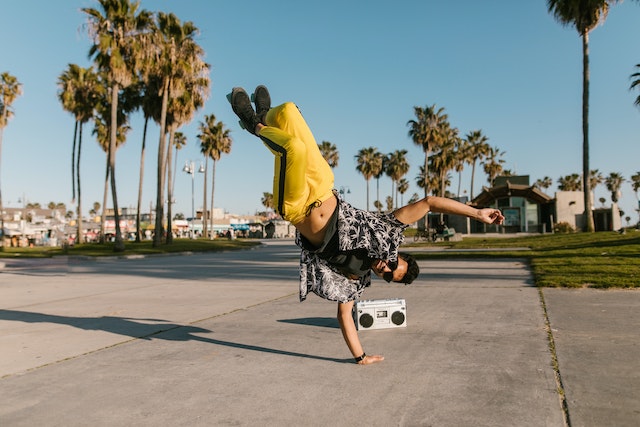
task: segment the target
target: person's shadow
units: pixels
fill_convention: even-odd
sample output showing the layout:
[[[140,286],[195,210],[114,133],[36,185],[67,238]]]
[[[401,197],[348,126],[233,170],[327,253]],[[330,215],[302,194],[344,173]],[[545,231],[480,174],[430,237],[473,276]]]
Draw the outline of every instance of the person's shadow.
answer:
[[[24,322],[29,323],[51,323],[67,325],[86,330],[99,330],[138,339],[159,339],[171,341],[197,341],[246,350],[262,352],[287,356],[314,359],[342,363],[350,363],[353,359],[339,359],[301,353],[297,352],[203,337],[195,334],[211,333],[214,331],[190,325],[183,325],[172,323],[159,319],[139,319],[109,316],[93,317],[73,317],[4,309],[0,309],[0,320]]]

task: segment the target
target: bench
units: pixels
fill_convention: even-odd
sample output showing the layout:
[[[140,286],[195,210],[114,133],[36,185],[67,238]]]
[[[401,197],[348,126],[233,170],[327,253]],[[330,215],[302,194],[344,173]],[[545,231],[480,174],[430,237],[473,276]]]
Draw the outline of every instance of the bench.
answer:
[[[435,239],[441,239],[445,241],[449,241],[451,239],[455,236],[455,229],[453,228],[445,228],[441,233],[437,233],[435,237],[437,238]]]

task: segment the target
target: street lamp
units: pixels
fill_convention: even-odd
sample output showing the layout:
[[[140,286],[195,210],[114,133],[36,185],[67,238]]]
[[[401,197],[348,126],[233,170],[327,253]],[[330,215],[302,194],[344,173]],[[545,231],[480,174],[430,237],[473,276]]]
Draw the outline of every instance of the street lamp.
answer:
[[[345,194],[350,194],[351,192],[349,187],[347,187],[341,186],[339,192],[339,193],[344,199],[346,202],[346,198]]]
[[[195,216],[194,195],[195,168],[195,163],[192,161],[186,161],[182,171],[191,175],[192,181],[192,190],[191,205],[192,209],[191,214],[191,219],[190,223],[191,227],[191,238],[195,238],[194,228],[193,224]],[[201,164],[198,172],[204,172],[204,166]]]

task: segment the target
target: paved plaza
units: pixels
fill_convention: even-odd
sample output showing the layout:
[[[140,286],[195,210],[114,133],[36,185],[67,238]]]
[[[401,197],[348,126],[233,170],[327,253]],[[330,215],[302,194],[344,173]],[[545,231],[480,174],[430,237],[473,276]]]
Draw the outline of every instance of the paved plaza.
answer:
[[[640,292],[634,290],[536,289],[525,259],[420,260],[421,274],[412,285],[388,284],[376,278],[364,299],[404,298],[407,305],[407,327],[359,331],[366,352],[385,355],[385,362],[369,366],[356,366],[343,340],[336,319],[336,304],[311,296],[303,304],[298,301],[298,251],[291,240],[269,241],[256,249],[231,252],[103,259],[57,258],[46,260],[0,260],[0,355],[0,426],[7,426],[493,426],[640,426]]]

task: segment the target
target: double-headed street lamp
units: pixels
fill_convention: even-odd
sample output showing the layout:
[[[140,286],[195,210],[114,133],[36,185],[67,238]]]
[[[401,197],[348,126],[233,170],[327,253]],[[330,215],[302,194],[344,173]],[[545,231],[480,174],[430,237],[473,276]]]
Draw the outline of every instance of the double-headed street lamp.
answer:
[[[192,196],[191,198],[192,212],[190,224],[191,224],[191,238],[195,238],[194,228],[193,224],[195,217],[194,194],[195,169],[195,162],[191,161],[186,161],[184,166],[183,171],[191,175],[192,179]],[[200,173],[204,173],[205,170],[202,162],[198,171]]]

